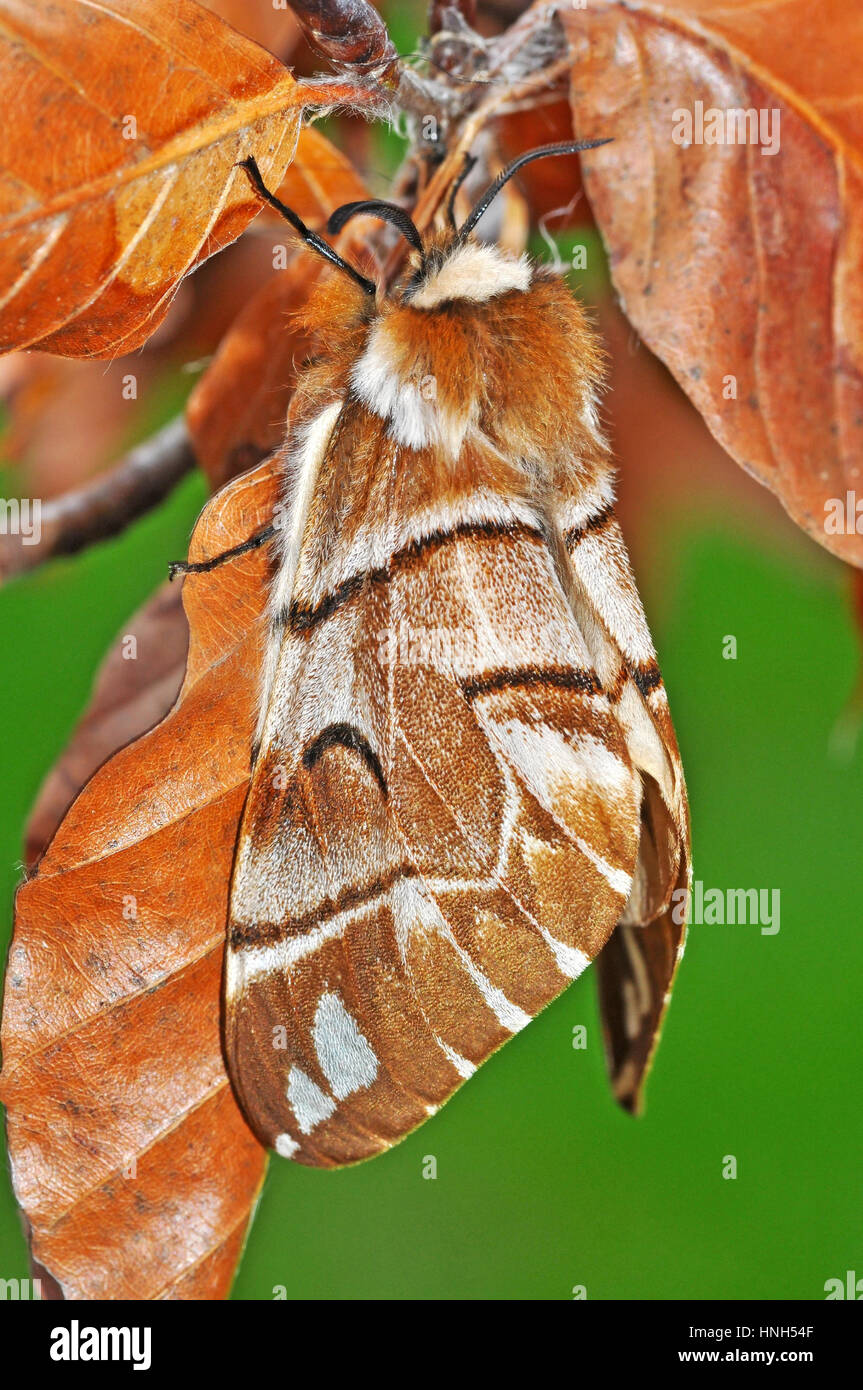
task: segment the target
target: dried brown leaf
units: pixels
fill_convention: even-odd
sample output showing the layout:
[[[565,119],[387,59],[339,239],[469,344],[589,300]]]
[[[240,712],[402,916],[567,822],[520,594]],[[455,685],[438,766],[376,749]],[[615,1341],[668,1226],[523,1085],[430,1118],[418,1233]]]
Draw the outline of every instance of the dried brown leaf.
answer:
[[[64,356],[103,356],[130,352],[144,342],[162,319],[183,275],[238,235],[261,207],[237,161],[253,154],[270,186],[280,184],[295,149],[303,109],[316,104],[370,103],[368,90],[346,83],[298,83],[274,57],[189,0],[112,0],[95,8],[81,0],[60,0],[26,9],[14,0],[0,0],[0,97],[5,115],[0,132],[0,291],[0,350],[37,346]],[[62,158],[45,158],[45,152],[62,147]]]
[[[181,585],[165,583],[126,624],[101,666],[88,709],[73,734],[70,743],[43,783],[28,823],[24,861],[31,867],[42,855],[74,798],[102,763],[118,749],[140,737],[166,715],[174,703],[183,680],[188,647],[188,628],[183,608]]]
[[[231,327],[209,367],[188,399],[186,419],[196,456],[214,489],[275,451],[284,438],[286,412],[303,359],[311,343],[296,318],[320,274],[322,262],[311,255],[301,255],[272,277],[259,289]]]
[[[215,1298],[226,1294],[263,1176],[265,1156],[236,1106],[223,1064],[220,1039],[220,986],[231,857],[247,782],[268,573],[265,552],[256,551],[217,570],[186,580],[183,598],[191,636],[184,686],[174,709],[155,729],[105,762],[71,807],[33,876],[20,890],[4,1000],[2,1086],[15,1191],[31,1228],[34,1258],[57,1280],[66,1298]],[[271,518],[276,498],[277,465],[269,463],[239,479],[210,502],[193,536],[192,557],[217,553]]]
[[[725,450],[777,494],[793,518],[824,546],[854,563],[863,563],[863,536],[825,530],[827,502],[863,484],[863,118],[859,83],[863,64],[863,11],[837,2],[816,9],[805,0],[780,0],[767,6],[752,0],[696,0],[658,5],[639,0],[597,0],[584,10],[560,12],[574,54],[571,97],[578,136],[614,138],[584,161],[585,187],[609,249],[613,279],[632,324],[680,382]],[[770,156],[754,143],[676,144],[671,133],[679,111],[694,113],[696,101],[725,113],[730,109],[779,112],[780,149]]]
[[[300,133],[294,158],[277,193],[310,227],[322,228],[333,210],[342,204],[369,197],[368,190],[348,158],[317,130],[307,126]],[[265,210],[265,216],[278,217],[275,213]]]

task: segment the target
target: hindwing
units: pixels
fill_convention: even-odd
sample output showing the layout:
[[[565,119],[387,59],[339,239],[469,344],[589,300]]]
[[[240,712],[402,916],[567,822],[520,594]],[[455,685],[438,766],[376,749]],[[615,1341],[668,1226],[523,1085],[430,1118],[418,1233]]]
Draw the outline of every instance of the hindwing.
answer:
[[[632,762],[642,779],[641,831],[633,887],[620,921],[598,960],[599,996],[609,1070],[616,1097],[632,1111],[640,1106],[645,1078],[656,1044],[685,940],[684,908],[691,879],[688,806],[681,760],[661,674],[620,528],[613,511],[608,485],[584,496],[559,501],[553,516],[569,558],[572,608],[615,708]]]

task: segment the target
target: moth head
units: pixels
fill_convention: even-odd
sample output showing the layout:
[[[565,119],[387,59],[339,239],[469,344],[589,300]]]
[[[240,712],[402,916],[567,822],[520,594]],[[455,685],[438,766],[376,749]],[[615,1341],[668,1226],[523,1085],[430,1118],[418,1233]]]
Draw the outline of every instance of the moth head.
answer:
[[[448,230],[439,236],[424,239],[407,212],[398,205],[375,199],[351,202],[335,210],[329,219],[327,230],[332,235],[339,233],[352,218],[358,215],[377,217],[390,223],[406,240],[411,250],[411,271],[395,289],[396,297],[414,309],[431,309],[461,300],[480,303],[512,290],[526,291],[530,283],[530,268],[526,259],[509,257],[496,248],[476,241],[473,232],[480,219],[510,178],[526,164],[541,158],[578,152],[605,144],[607,139],[582,142],[569,142],[541,147],[523,154],[511,162],[485,190],[459,228],[455,223],[454,208],[456,194],[475,163],[475,159],[467,154],[460,173],[452,184],[447,204]],[[364,287],[371,294],[377,293],[373,281],[365,280]]]

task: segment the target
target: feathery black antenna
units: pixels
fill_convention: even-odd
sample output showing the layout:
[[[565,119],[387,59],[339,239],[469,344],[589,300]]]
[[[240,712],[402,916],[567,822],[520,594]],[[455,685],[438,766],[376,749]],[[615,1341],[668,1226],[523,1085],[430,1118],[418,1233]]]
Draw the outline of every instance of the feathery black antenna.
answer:
[[[483,194],[473,208],[459,230],[458,237],[462,243],[474,228],[491,203],[512,176],[525,165],[541,158],[571,154],[596,148],[611,142],[612,136],[607,138],[578,142],[565,142],[544,146],[522,154],[505,167]]]
[[[465,152],[463,166],[453,183],[451,187],[447,203],[447,219],[451,227],[455,230],[455,200],[460,188],[477,162],[477,157]]]
[[[327,230],[331,235],[339,233],[351,218],[357,215],[369,215],[388,222],[394,226],[424,260],[422,239],[418,230],[407,212],[398,205],[381,200],[369,199],[348,203],[334,210],[327,223]]]

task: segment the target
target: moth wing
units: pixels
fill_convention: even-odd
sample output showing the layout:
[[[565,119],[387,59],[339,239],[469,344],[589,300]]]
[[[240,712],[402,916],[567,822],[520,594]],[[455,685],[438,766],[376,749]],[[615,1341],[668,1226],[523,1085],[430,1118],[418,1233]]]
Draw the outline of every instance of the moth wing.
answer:
[[[632,891],[640,834],[641,783],[615,710],[601,688],[540,519],[499,498],[490,514],[466,523],[455,517],[393,553],[386,567],[343,583],[286,630],[264,736],[240,831],[231,900],[231,927],[226,966],[226,1047],[232,1079],[247,1116],[264,1142],[304,1163],[328,1166],[364,1159],[395,1142],[437,1109],[472,1072],[566,986],[605,945]]]
[[[629,753],[642,778],[641,833],[633,887],[620,921],[597,962],[600,1008],[612,1087],[620,1103],[632,1111],[640,1107],[645,1079],[655,1050],[685,940],[685,903],[691,877],[688,803],[680,755],[656,655],[620,528],[613,514],[608,490],[576,506],[562,509],[557,518],[569,559],[573,610],[608,689],[612,690]]]

